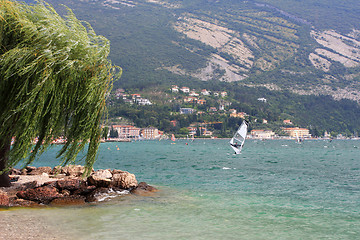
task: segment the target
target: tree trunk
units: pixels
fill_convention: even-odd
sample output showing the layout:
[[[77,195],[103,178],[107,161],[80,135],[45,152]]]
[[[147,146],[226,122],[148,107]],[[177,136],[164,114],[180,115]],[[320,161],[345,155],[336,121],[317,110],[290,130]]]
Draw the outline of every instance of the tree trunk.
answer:
[[[8,140],[7,142],[7,138],[0,140],[0,171],[4,170],[6,167],[6,166],[8,159],[8,154],[10,150],[11,142],[11,137],[9,142]],[[10,179],[8,173],[9,172],[4,172],[4,173],[0,175],[0,187],[10,187]]]

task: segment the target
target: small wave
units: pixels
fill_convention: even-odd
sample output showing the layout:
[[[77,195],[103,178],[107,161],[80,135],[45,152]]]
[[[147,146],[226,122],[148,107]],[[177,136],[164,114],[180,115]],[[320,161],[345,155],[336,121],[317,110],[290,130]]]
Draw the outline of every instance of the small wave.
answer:
[[[235,169],[233,170],[237,169],[236,168],[223,167],[222,169],[225,170]]]
[[[112,190],[114,189],[109,189],[109,191],[105,193],[102,193],[96,196],[97,201],[100,202],[110,199],[114,198],[120,195],[126,195],[130,193],[128,190],[116,191]]]

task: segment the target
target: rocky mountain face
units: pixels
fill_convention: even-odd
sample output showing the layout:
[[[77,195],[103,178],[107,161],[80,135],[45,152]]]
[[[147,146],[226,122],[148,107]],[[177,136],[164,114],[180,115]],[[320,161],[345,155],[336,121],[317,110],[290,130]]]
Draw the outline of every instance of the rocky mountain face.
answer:
[[[269,0],[260,2],[227,0],[221,1],[207,0],[86,0],[73,1],[52,1],[57,3],[61,2],[72,8],[78,17],[87,21],[99,32],[111,40],[113,52],[112,56],[114,63],[126,68],[128,62],[136,62],[144,69],[150,69],[158,77],[159,72],[167,71],[182,78],[192,78],[204,81],[213,80],[228,82],[235,82],[254,87],[262,86],[273,90],[288,89],[299,94],[318,94],[331,95],[336,99],[345,98],[360,101],[360,24],[350,29],[344,17],[344,28],[341,32],[339,26],[334,29],[319,28],[316,21],[305,19],[304,9],[293,9],[289,12]],[[336,15],[335,5],[328,5],[329,11],[328,19]],[[125,69],[124,77],[127,82],[130,78],[125,71],[135,71],[130,68]],[[118,58],[119,53],[128,60]],[[140,77],[142,81],[147,81],[146,77]],[[139,44],[129,45],[131,41]]]

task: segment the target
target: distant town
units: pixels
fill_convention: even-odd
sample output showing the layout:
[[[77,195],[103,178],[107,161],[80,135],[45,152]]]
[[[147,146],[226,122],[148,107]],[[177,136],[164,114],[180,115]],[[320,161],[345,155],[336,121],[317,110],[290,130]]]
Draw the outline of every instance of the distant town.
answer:
[[[226,91],[220,91],[212,92],[206,89],[196,90],[185,86],[181,87],[172,84],[167,95],[170,103],[178,102],[180,105],[178,112],[171,114],[190,115],[212,115],[216,114],[239,120],[243,119],[250,120],[260,126],[267,126],[269,120],[251,117],[248,113],[232,108],[232,103]],[[103,127],[103,141],[121,141],[144,140],[155,140],[168,139],[173,133],[179,138],[219,138],[218,134],[214,134],[214,126],[224,123],[221,121],[204,121],[200,122],[191,123],[177,132],[166,132],[161,130],[154,126],[140,127],[133,124],[111,124]],[[310,139],[318,136],[311,136],[310,129],[297,126],[289,119],[284,119],[281,123],[281,134],[267,128],[261,128],[254,127],[249,130],[247,137],[254,139],[278,139],[282,138],[295,139]],[[116,99],[121,99],[124,104],[142,106],[151,106],[156,103],[138,93],[130,93],[120,88],[114,91],[113,96]],[[337,138],[342,139],[347,138],[339,134],[333,137],[329,133],[325,131],[321,138]],[[179,121],[175,119],[170,121],[171,127],[175,128],[179,126]],[[256,100],[260,103],[267,104],[267,99],[259,96]],[[212,100],[212,105],[207,103]]]

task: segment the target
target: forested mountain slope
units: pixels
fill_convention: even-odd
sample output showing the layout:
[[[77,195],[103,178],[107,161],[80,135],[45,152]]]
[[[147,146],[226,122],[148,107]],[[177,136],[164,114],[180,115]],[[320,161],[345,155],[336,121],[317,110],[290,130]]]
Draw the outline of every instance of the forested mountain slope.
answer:
[[[360,4],[355,0],[343,2],[331,0],[309,1],[286,0],[281,1],[267,0],[260,1],[214,0],[121,0],[75,0],[65,1],[51,1],[58,10],[58,4],[63,3],[72,8],[79,18],[86,20],[94,27],[96,31],[110,39],[112,44],[111,57],[114,63],[124,67],[124,74],[120,85],[141,87],[150,84],[158,84],[171,81],[196,79],[205,81],[216,80],[231,82],[236,81],[248,86],[264,86],[270,89],[288,89],[300,94],[330,94],[337,99],[344,98],[360,100],[359,70],[360,62]]]
[[[341,132],[346,130],[351,133],[360,131],[360,110],[359,106],[360,98],[360,3],[356,0],[341,1],[335,0],[261,0],[257,1],[221,0],[49,0],[48,2],[59,12],[66,13],[66,9],[59,4],[64,4],[74,11],[78,18],[90,23],[98,35],[103,35],[111,41],[110,59],[124,69],[120,81],[115,82],[114,88],[124,88],[145,93],[155,88],[163,89],[168,88],[173,84],[198,89],[205,88],[212,91],[229,91],[229,100],[238,111],[249,111],[254,118],[266,118],[275,122],[287,117],[304,127],[315,127],[322,130]],[[269,102],[265,109],[257,102],[258,97],[268,98]],[[123,116],[130,115],[124,111]]]

